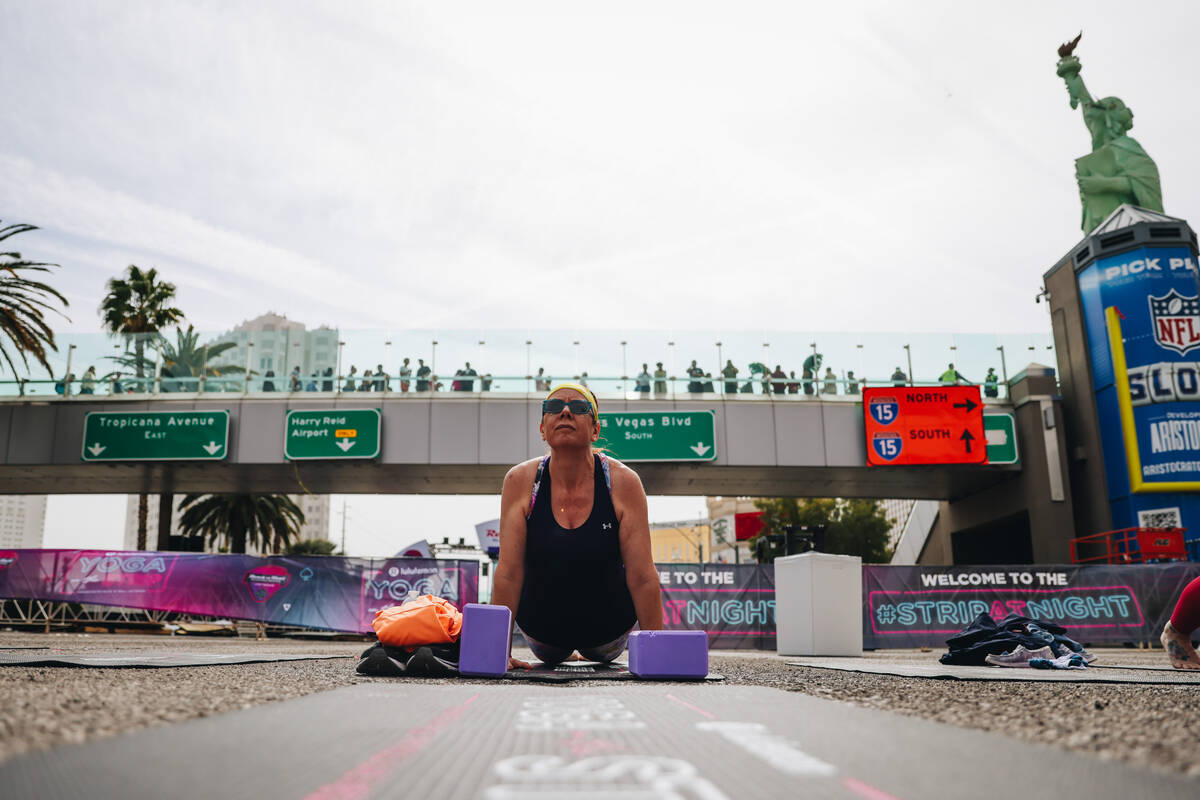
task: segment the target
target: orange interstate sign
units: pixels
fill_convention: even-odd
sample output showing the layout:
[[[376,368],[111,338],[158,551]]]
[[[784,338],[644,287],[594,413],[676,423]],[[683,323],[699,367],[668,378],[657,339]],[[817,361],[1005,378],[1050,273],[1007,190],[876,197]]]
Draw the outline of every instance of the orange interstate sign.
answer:
[[[938,387],[884,387],[864,389],[863,400],[868,466],[938,464],[987,464],[986,443],[979,386],[942,386]]]

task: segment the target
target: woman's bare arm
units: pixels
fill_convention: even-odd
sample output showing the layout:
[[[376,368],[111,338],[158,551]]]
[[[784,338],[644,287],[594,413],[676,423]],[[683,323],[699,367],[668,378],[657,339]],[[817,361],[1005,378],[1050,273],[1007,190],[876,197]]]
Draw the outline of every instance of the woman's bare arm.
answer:
[[[503,484],[501,503],[499,559],[493,577],[491,604],[507,606],[516,620],[524,578],[524,569],[526,538],[526,517],[528,513],[529,498],[537,463],[537,459],[514,466],[506,475]],[[523,662],[517,663],[510,658],[510,666],[530,666]]]
[[[639,477],[634,471],[610,459],[613,500],[620,531],[620,546],[625,569],[627,585],[634,603],[641,630],[661,630],[663,626],[661,589],[658,572],[653,561],[649,527],[647,499]]]

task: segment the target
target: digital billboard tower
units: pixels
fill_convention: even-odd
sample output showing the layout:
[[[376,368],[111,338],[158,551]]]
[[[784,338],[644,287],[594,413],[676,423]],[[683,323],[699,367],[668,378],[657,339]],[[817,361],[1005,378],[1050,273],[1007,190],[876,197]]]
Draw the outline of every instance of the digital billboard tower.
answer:
[[[1200,284],[1197,279],[1197,235],[1184,220],[1123,204],[1044,276],[1060,364],[1072,487],[1077,512],[1076,535],[1136,526],[1200,528]]]

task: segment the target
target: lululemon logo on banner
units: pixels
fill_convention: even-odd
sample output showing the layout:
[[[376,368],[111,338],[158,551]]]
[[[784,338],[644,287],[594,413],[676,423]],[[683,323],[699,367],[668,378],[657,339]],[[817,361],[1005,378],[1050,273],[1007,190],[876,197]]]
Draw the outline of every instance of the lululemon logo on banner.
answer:
[[[0,570],[5,569],[17,561],[18,557],[17,551],[5,550],[0,552]]]
[[[1176,352],[1182,355],[1200,346],[1200,299],[1196,296],[1183,296],[1173,289],[1163,297],[1149,296],[1151,320],[1155,342],[1162,348]]]
[[[253,568],[245,574],[244,581],[247,585],[255,602],[265,602],[276,592],[288,583],[290,576],[286,568],[278,565],[267,565]]]

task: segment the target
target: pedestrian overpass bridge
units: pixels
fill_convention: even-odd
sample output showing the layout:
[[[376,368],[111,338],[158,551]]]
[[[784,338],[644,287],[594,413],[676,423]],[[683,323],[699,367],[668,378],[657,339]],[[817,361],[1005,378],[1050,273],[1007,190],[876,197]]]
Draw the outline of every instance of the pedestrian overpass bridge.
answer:
[[[13,397],[0,399],[0,494],[86,493],[237,492],[443,494],[499,494],[503,475],[513,464],[545,453],[539,432],[541,394],[490,392],[469,393],[271,393]],[[857,396],[703,394],[658,398],[630,395],[600,397],[601,410],[658,412],[713,411],[716,430],[716,459],[705,463],[634,463],[649,495],[688,495],[907,498],[953,500],[971,496],[1020,476],[1021,466],[973,466],[867,467],[862,404]],[[225,458],[218,461],[141,461],[85,463],[82,457],[85,416],[90,412],[194,411],[229,411],[229,438]],[[293,410],[339,410],[377,408],[381,416],[380,454],[373,460],[287,460],[284,454],[285,416]],[[1012,410],[1013,402],[987,400],[987,410]]]

